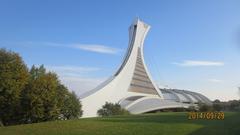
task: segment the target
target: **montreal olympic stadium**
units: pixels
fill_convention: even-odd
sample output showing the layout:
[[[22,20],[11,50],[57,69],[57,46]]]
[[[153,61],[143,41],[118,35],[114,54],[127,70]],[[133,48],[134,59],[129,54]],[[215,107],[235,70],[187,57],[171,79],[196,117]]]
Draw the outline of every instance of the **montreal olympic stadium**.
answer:
[[[144,58],[143,46],[144,40],[150,28],[150,26],[143,22],[138,19],[136,19],[130,27],[129,30],[129,43],[127,52],[121,65],[115,74],[94,89],[85,93],[80,97],[82,103],[83,117],[93,117],[97,116],[97,112],[106,102],[119,103],[121,106],[129,111],[133,114],[137,114],[155,111],[163,109],[180,108],[187,108],[191,106],[195,106],[197,107],[199,103],[210,104],[212,103],[208,98],[201,94],[194,92],[184,90],[170,89],[160,89],[154,82],[149,72],[145,63]]]

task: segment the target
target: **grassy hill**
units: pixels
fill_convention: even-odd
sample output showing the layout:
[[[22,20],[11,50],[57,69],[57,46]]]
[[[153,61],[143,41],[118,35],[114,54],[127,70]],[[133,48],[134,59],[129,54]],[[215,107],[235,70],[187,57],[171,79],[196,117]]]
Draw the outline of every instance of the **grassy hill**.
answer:
[[[240,113],[225,113],[225,120],[188,120],[187,113],[158,113],[156,114],[133,115],[127,116],[123,116],[104,118],[90,118],[77,120],[61,121],[47,122],[34,124],[30,124],[14,126],[4,127],[0,127],[0,135],[240,135]]]

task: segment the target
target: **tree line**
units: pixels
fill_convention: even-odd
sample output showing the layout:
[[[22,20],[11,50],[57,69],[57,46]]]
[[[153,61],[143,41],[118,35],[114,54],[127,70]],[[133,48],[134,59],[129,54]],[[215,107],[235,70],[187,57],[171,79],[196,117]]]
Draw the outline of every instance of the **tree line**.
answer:
[[[224,102],[217,99],[213,101],[213,107],[212,105],[213,109],[214,109],[218,111],[227,111],[236,112],[240,112],[240,100],[232,100],[226,101]]]
[[[199,104],[199,106],[198,111],[202,112],[213,111],[217,111],[232,112],[240,112],[240,100],[232,100],[226,101],[224,102],[217,99],[213,101],[212,104],[213,105],[201,104],[203,103]],[[190,108],[191,111],[195,110],[195,108]]]
[[[70,92],[59,80],[57,75],[53,72],[47,72],[42,64],[39,68],[33,65],[29,70],[19,54],[5,49],[0,49],[0,124],[7,125],[13,125],[27,123],[33,123],[46,121],[57,120],[64,120],[76,118],[80,117],[82,115],[81,104],[78,98],[74,92]]]

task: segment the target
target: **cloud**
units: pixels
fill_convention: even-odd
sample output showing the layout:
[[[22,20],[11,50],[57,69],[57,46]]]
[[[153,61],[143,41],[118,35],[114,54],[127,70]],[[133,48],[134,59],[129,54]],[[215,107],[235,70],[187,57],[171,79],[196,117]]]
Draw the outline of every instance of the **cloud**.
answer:
[[[68,47],[68,46],[67,44],[63,44],[51,42],[38,42],[28,41],[24,41],[16,42],[8,41],[6,42],[1,42],[4,44],[8,46],[14,46],[18,45],[16,46],[31,47]]]
[[[173,64],[185,67],[189,67],[204,66],[222,66],[225,64],[223,62],[211,61],[203,61],[189,60],[184,60],[184,61],[180,63],[174,62]]]
[[[101,70],[100,68],[94,67],[89,67],[73,66],[66,66],[68,65],[60,66],[53,66],[47,65],[45,66],[48,71],[53,71],[59,74],[59,75],[66,76],[80,76],[87,73]]]
[[[60,76],[60,79],[63,84],[70,90],[73,91],[79,96],[85,93],[86,92],[91,90],[96,87],[105,80],[107,79],[105,77],[99,78],[93,78],[77,77],[73,77],[67,76],[69,77],[64,76]]]
[[[209,82],[218,83],[224,82],[222,81],[224,80],[215,79],[208,79]]]
[[[98,71],[102,70],[101,69],[96,67],[90,67],[72,66],[65,65],[63,66],[57,66],[47,65],[45,66],[47,70],[48,71],[52,71],[56,73],[59,77],[60,81],[70,90],[73,91],[79,96],[88,91],[93,89],[94,88],[102,82],[108,78],[105,77],[91,77],[93,78],[85,77],[92,73]]]
[[[38,42],[27,41],[23,42],[4,42],[4,44],[12,46],[13,45],[20,45],[26,47],[56,47],[76,49],[87,51],[99,53],[108,54],[116,54],[120,52],[121,50],[122,49],[107,46],[105,45],[93,44],[89,44],[73,43],[63,43],[47,42]]]
[[[102,53],[109,54],[116,54],[121,50],[119,49],[110,47],[102,45],[90,45],[76,44],[78,45],[74,45],[73,47],[79,49],[87,51]]]

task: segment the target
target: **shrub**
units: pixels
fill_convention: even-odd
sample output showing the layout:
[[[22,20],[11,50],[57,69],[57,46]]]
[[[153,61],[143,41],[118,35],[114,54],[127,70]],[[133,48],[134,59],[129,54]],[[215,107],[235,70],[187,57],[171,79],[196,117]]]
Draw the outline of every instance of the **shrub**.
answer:
[[[213,106],[214,111],[222,111],[223,109],[223,105],[222,105],[219,103],[214,103]]]
[[[190,111],[194,111],[198,110],[198,108],[192,105],[188,107],[187,110]]]
[[[3,125],[0,119],[0,127],[3,127]]]
[[[130,114],[128,111],[122,108],[121,107],[118,103],[114,103],[116,104],[107,102],[102,106],[102,108],[97,111],[98,115],[103,117],[117,115],[126,115]]]
[[[203,112],[212,111],[213,111],[213,107],[209,105],[205,104],[200,104],[199,107],[199,111]]]

